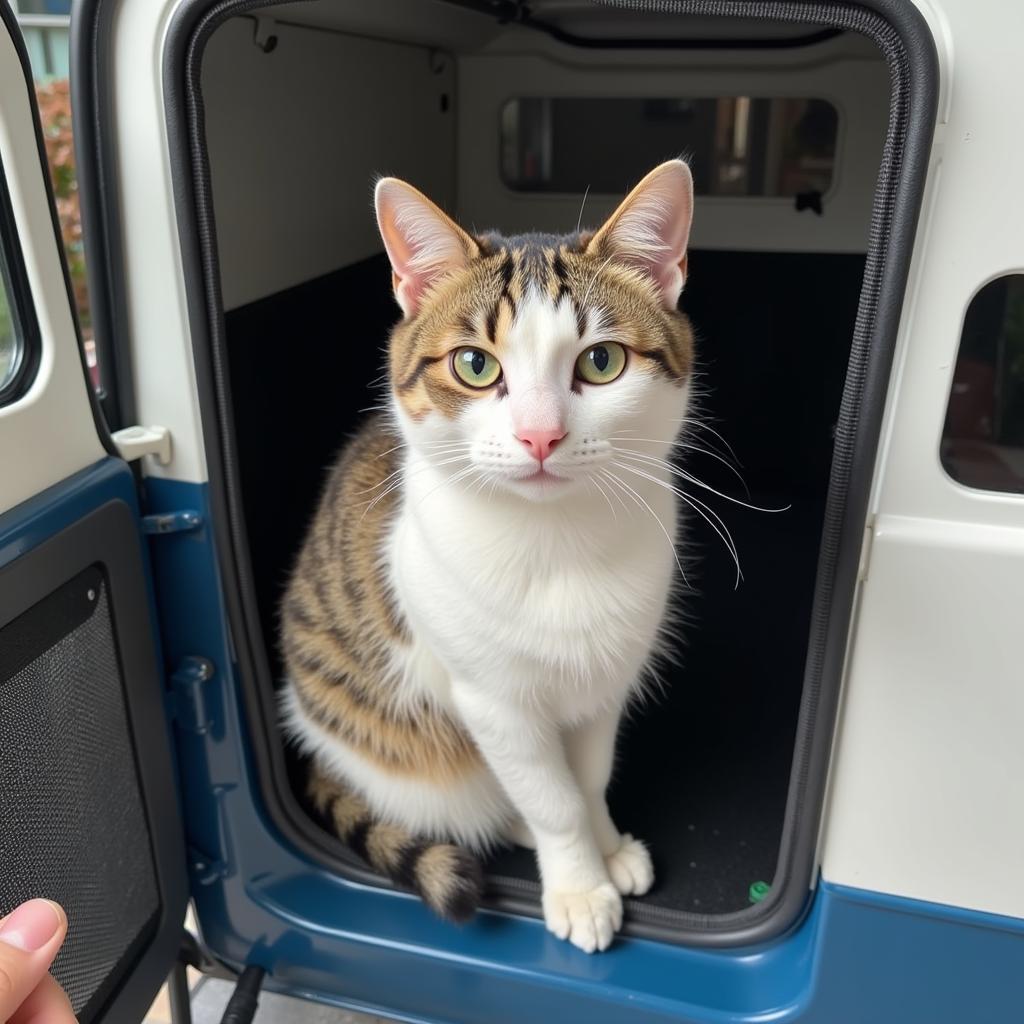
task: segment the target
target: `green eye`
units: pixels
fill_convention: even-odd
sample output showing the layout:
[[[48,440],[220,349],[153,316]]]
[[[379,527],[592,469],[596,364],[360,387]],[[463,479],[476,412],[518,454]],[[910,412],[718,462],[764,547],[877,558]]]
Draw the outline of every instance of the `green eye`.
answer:
[[[607,384],[619,377],[626,366],[626,352],[624,347],[614,342],[608,342],[595,345],[581,353],[576,362],[576,378],[591,384]]]
[[[501,365],[490,353],[471,347],[462,347],[452,353],[452,371],[459,380],[470,387],[481,389],[489,387],[496,383],[501,375]]]

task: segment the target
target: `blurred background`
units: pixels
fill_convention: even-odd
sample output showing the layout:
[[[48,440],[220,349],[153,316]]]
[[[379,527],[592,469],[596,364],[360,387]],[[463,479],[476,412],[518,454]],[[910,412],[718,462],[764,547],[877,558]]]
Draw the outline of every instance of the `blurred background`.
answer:
[[[88,296],[72,135],[71,104],[69,90],[69,45],[71,0],[10,0],[22,30],[31,62],[50,171],[63,240],[85,343],[87,358],[95,387],[99,383]]]

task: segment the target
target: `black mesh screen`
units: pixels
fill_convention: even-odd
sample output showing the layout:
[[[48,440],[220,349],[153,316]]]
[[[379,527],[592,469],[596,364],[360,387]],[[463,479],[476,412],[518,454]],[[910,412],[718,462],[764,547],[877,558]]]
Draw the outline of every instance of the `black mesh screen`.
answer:
[[[81,1020],[88,1020],[105,1001],[156,924],[159,901],[153,858],[139,786],[105,578],[97,567],[85,571],[0,630],[0,915],[28,897],[45,896],[61,902],[69,914],[69,937],[53,968]]]

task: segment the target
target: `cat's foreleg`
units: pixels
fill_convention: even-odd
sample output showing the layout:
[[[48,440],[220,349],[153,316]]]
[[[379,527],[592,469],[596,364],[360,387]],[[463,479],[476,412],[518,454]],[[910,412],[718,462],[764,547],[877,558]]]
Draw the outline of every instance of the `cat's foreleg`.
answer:
[[[654,880],[653,867],[649,853],[644,844],[627,833],[621,834],[611,818],[606,801],[606,792],[612,772],[616,737],[622,710],[616,707],[600,711],[597,715],[567,732],[565,744],[569,764],[583,794],[592,831],[612,881],[622,895],[642,895],[649,890]]]
[[[510,700],[496,701],[493,695],[469,684],[453,683],[454,704],[482,754],[534,838],[543,887],[542,902],[547,929],[588,952],[606,949],[622,922],[622,898],[610,878],[606,864],[591,829],[587,804],[566,759],[562,738],[557,727]]]

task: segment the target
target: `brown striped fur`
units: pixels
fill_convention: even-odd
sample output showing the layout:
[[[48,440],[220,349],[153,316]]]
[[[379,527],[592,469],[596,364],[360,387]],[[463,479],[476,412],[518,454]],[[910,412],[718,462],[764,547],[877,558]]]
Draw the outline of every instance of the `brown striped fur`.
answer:
[[[388,670],[388,653],[391,646],[408,644],[408,633],[382,572],[381,548],[399,490],[384,494],[398,465],[394,449],[400,443],[381,415],[368,419],[331,472],[320,504],[296,564],[282,605],[281,638],[287,668],[304,713],[382,769],[443,782],[481,769],[479,754],[467,734],[444,712],[425,703],[413,708],[396,707]]]
[[[415,890],[429,907],[445,919],[461,922],[471,918],[479,902],[483,883],[480,865],[473,856],[454,844],[436,843],[413,836],[403,828],[374,820],[365,802],[341,783],[314,765],[309,782],[309,794],[315,810],[340,839],[379,872]]]
[[[319,507],[298,558],[281,607],[281,642],[287,669],[299,705],[309,718],[385,771],[443,783],[483,769],[478,752],[467,734],[446,713],[424,703],[417,707],[396,707],[389,683],[388,650],[409,643],[408,632],[382,573],[380,551],[398,492],[385,493],[399,462],[394,449],[400,443],[381,415],[370,418],[349,444],[330,474]],[[372,866],[401,884],[412,886],[439,915],[457,921],[469,916],[480,898],[480,868],[473,856],[455,846],[424,841],[396,826],[372,821],[364,801],[317,767],[309,780],[310,797],[330,828]]]

